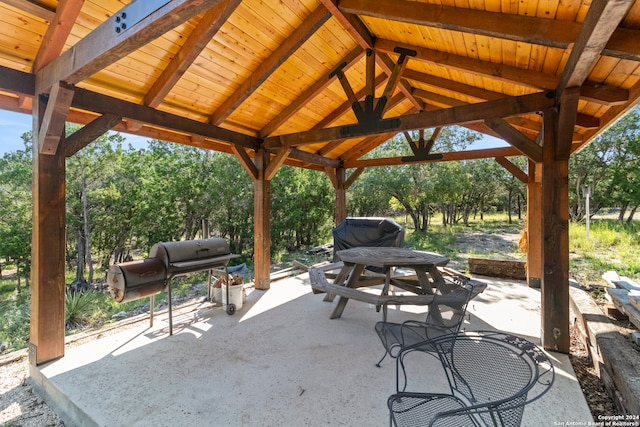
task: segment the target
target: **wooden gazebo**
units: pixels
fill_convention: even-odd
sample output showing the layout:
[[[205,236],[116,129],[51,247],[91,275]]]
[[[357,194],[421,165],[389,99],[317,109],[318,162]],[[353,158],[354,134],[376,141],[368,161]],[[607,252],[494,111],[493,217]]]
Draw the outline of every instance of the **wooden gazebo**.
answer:
[[[67,0],[0,0],[0,108],[33,115],[33,226],[31,363],[38,364],[64,356],[65,240],[65,160],[109,129],[235,154],[255,183],[255,286],[268,290],[270,259],[270,181],[282,163],[326,172],[336,190],[336,222],[345,217],[345,191],[365,167],[416,162],[493,158],[528,184],[528,283],[542,285],[543,347],[568,353],[569,345],[568,159],[635,104],[640,98],[640,0],[459,1],[428,0]],[[455,124],[504,139],[511,145],[506,148],[431,154],[429,141],[407,141],[415,154],[409,159],[393,158],[361,160],[362,156],[395,134],[411,130],[438,129]],[[505,158],[522,154],[529,159],[528,171],[521,171]],[[63,135],[65,120],[86,125],[73,135]]]

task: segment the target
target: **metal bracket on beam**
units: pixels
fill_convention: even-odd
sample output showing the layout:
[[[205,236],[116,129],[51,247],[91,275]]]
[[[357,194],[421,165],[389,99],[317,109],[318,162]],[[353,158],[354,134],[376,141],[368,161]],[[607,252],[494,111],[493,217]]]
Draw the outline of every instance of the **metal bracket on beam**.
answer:
[[[148,16],[168,3],[169,3],[169,0],[139,0],[133,2],[126,6],[116,13],[114,28],[115,34],[120,35]]]

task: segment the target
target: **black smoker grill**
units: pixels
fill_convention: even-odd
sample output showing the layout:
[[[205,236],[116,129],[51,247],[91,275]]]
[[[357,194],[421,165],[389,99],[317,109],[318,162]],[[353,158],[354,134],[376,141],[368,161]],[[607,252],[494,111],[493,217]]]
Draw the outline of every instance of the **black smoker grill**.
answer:
[[[239,256],[231,253],[228,243],[223,238],[212,238],[208,239],[157,243],[151,249],[147,259],[116,264],[110,267],[107,273],[107,281],[110,292],[115,301],[120,303],[150,296],[150,321],[152,327],[154,312],[154,296],[164,290],[168,291],[169,317],[169,331],[172,336],[171,279],[178,276],[219,267],[224,267],[226,277],[228,277],[227,267],[230,260]],[[231,315],[235,312],[235,306],[229,303],[229,286],[227,286],[227,313]]]

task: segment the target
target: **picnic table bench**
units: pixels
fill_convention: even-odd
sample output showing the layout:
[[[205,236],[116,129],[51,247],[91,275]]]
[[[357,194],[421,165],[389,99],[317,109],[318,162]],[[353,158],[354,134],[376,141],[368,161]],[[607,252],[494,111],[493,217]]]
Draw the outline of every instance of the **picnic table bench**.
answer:
[[[323,292],[327,294],[324,301],[332,301],[335,295],[341,297],[330,318],[340,318],[349,298],[374,305],[379,309],[389,304],[400,305],[430,305],[434,296],[433,289],[439,289],[439,293],[445,294],[464,283],[472,285],[472,298],[485,289],[486,284],[469,278],[454,270],[444,267],[449,260],[439,255],[427,252],[413,251],[408,248],[353,248],[336,253],[342,259],[341,263],[323,267],[309,269],[310,280],[314,293]],[[391,272],[394,267],[402,267],[414,270],[417,274],[392,276]],[[389,288],[392,284],[415,294],[413,295],[389,295]],[[326,272],[340,267],[340,272],[334,276],[334,283],[329,282]],[[365,271],[366,266],[382,267],[384,274]],[[359,289],[384,284],[380,293]]]

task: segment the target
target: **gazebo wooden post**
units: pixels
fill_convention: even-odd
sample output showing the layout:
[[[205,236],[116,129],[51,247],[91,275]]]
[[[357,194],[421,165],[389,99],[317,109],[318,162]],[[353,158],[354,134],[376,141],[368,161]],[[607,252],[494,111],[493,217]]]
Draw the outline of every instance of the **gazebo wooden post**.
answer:
[[[542,164],[529,160],[528,165],[527,200],[527,216],[526,220],[527,236],[527,282],[529,287],[534,288],[540,288],[542,280],[543,271],[542,256],[542,195]]]
[[[335,188],[336,193],[335,204],[335,224],[337,225],[341,223],[346,217],[346,188],[345,184],[346,176],[346,172],[345,168],[336,168],[336,177],[337,185]]]
[[[570,348],[569,325],[569,289],[568,202],[568,151],[561,148],[567,144],[558,111],[554,108],[544,110],[544,127],[542,193],[542,229],[543,237],[542,254],[543,260],[542,295],[542,342],[545,349],[568,353]],[[569,137],[568,146],[572,145]]]
[[[258,177],[254,181],[254,283],[256,289],[267,290],[270,288],[270,193],[270,179],[267,179],[266,169],[269,162],[269,154],[265,149],[260,149],[256,151],[254,162],[258,172]]]
[[[40,148],[44,143],[38,135],[43,121],[45,105],[35,97],[33,109],[33,182],[32,186],[33,204],[32,256],[31,277],[31,323],[29,353],[29,360],[32,365],[38,365],[64,356],[65,330],[65,210],[65,157],[63,135],[54,152],[50,154],[43,154]]]

